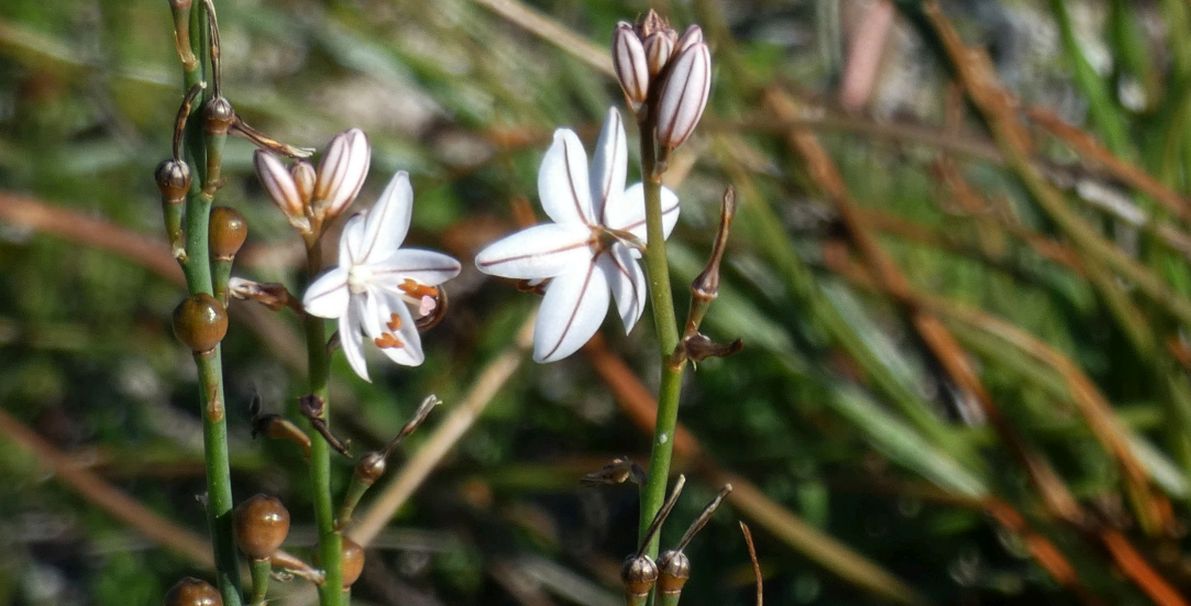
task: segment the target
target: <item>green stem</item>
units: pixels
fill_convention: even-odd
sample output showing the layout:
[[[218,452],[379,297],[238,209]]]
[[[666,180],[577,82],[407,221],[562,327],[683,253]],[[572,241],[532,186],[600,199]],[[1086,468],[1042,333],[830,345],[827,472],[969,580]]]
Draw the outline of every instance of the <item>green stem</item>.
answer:
[[[642,539],[651,521],[664,503],[671,462],[685,359],[675,357],[674,353],[679,341],[662,221],[661,196],[661,176],[657,169],[656,154],[652,125],[646,123],[640,128],[647,229],[647,245],[644,255],[655,328],[658,338],[662,371],[657,402],[658,406],[647,481],[641,493],[639,533]],[[656,533],[643,552],[652,557],[657,556],[660,533]]]
[[[266,599],[272,565],[270,559],[261,559],[259,560],[253,560],[250,565],[250,569],[252,578],[252,591],[248,606],[264,606],[266,603]]]
[[[331,449],[325,438],[312,427],[309,431],[311,442],[311,483],[319,541],[319,559],[325,575],[325,582],[319,587],[320,603],[324,606],[342,606],[347,603],[346,594],[342,589],[343,583],[341,560],[342,538],[335,526],[335,511],[332,503],[330,461]],[[329,376],[329,356],[326,344],[324,321],[320,318],[306,314],[303,319],[308,351],[309,392],[323,401],[322,420],[330,427],[328,380]],[[307,262],[308,276],[313,277],[321,270],[321,253],[318,241],[307,244]]]

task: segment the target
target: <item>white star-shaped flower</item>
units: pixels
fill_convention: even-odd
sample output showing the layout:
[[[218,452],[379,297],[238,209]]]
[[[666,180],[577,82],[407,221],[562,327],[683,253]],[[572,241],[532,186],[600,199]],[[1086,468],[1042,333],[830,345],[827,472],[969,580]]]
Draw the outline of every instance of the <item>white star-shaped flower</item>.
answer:
[[[534,359],[539,362],[553,362],[567,357],[587,342],[600,326],[608,310],[611,291],[627,334],[642,315],[647,297],[646,275],[638,263],[639,252],[626,242],[630,237],[646,241],[644,191],[640,182],[626,189],[627,153],[624,128],[619,114],[614,107],[609,113],[598,140],[589,176],[586,154],[575,132],[559,128],[541,166],[537,185],[544,212],[555,222],[531,227],[491,244],[476,256],[476,266],[483,272],[504,277],[539,281],[550,279],[534,328]],[[666,188],[661,189],[664,231],[667,238],[679,215],[677,196]]]
[[[303,299],[305,310],[314,316],[338,319],[340,341],[350,366],[362,379],[369,380],[364,355],[364,335],[391,360],[401,365],[416,366],[423,362],[424,356],[411,306],[422,316],[433,312],[438,293],[437,286],[459,274],[460,266],[456,260],[438,252],[400,248],[408,231],[412,214],[413,194],[407,173],[401,170],[391,180],[378,201],[370,210],[354,215],[345,225],[340,239],[338,266],[327,271],[308,287]]]

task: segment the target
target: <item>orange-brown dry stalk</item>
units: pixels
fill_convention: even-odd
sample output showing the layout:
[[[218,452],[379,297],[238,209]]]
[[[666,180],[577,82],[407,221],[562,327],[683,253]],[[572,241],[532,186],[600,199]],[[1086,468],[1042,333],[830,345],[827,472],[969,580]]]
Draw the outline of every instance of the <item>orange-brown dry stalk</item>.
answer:
[[[836,207],[852,242],[860,252],[884,291],[888,292],[901,307],[937,362],[960,389],[971,395],[980,406],[982,412],[1001,438],[1013,452],[1037,488],[1052,515],[1074,523],[1083,523],[1079,505],[1045,458],[1026,443],[1003,415],[974,371],[967,353],[933,313],[921,307],[913,300],[911,284],[897,265],[879,246],[865,222],[835,165],[813,133],[805,129],[792,129],[787,136],[788,145],[804,160],[810,179]],[[771,88],[764,97],[766,107],[779,119],[788,120],[799,114],[796,102],[788,95]]]

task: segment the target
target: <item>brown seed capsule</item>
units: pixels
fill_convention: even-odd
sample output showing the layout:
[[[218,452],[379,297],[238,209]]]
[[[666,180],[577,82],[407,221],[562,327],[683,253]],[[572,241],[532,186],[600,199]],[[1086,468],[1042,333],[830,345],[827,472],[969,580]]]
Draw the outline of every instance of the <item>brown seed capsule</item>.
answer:
[[[283,543],[287,536],[290,524],[290,514],[279,499],[262,494],[258,494],[238,504],[234,511],[234,531],[236,544],[243,553],[254,560],[268,559]]]
[[[180,203],[184,201],[191,185],[191,177],[189,166],[183,161],[175,159],[167,159],[160,163],[155,172],[155,179],[163,200],[168,203]]]
[[[164,602],[165,606],[222,606],[223,602],[221,596],[215,587],[203,580],[191,577],[185,577],[177,582],[166,594]]]
[[[386,471],[385,453],[373,451],[362,456],[355,469],[355,475],[368,485],[375,483]]]
[[[247,238],[248,232],[247,222],[241,213],[232,208],[224,206],[217,206],[212,208],[209,222],[209,239],[211,253],[216,260],[231,260],[242,246]]]
[[[186,298],[175,308],[173,316],[173,326],[176,337],[196,353],[203,353],[211,350],[219,344],[226,334],[228,326],[228,317],[223,305],[209,294],[201,293]]]
[[[343,581],[344,588],[348,588],[356,582],[360,576],[363,570],[365,559],[364,549],[357,543],[346,537],[342,537],[342,554],[341,558]]]
[[[216,96],[209,99],[203,109],[204,123],[204,128],[207,133],[217,135],[226,134],[235,118],[234,108],[226,98],[221,96]]]
[[[663,594],[679,594],[690,577],[691,569],[689,558],[681,551],[670,550],[662,553],[658,561],[659,574],[658,583],[658,589]]]
[[[622,567],[621,576],[627,595],[637,597],[648,595],[658,578],[659,572],[657,565],[646,555],[634,555],[626,559]]]

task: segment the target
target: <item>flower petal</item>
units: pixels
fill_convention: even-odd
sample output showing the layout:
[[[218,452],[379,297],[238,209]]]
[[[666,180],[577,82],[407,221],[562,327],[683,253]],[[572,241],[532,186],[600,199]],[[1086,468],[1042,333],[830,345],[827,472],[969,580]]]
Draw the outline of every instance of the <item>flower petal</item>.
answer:
[[[595,148],[592,161],[591,177],[591,192],[594,214],[602,223],[606,218],[604,210],[608,204],[617,205],[624,191],[627,167],[627,150],[626,137],[620,113],[613,107],[609,111]]]
[[[424,355],[416,325],[408,307],[400,296],[391,292],[369,289],[363,322],[366,334],[386,357],[398,364],[408,366],[419,366],[424,360]],[[387,332],[390,338],[395,337],[400,344],[381,348],[374,340],[378,338],[384,338]],[[390,330],[389,322],[394,322],[398,325],[396,330]]]
[[[309,285],[303,297],[303,305],[308,314],[324,318],[340,318],[347,314],[350,296],[347,284],[348,271],[337,267],[326,272]]]
[[[613,229],[629,231],[641,239],[646,240],[646,224],[644,198],[644,188],[640,182],[629,187],[616,205],[609,205],[605,210],[606,220],[605,225]],[[679,201],[676,195],[666,187],[661,187],[661,200],[664,236],[668,238],[679,216]]]
[[[459,262],[444,254],[432,251],[413,249],[402,249],[377,262],[370,268],[374,282],[378,280],[388,285],[402,282],[404,278],[409,278],[428,286],[435,286],[453,278],[459,274],[461,269]]]
[[[571,271],[555,277],[548,287],[535,324],[534,343],[534,360],[541,363],[557,361],[572,354],[588,341],[600,326],[607,312],[609,300],[609,290],[605,273],[593,262],[580,271]]]
[[[364,237],[365,213],[356,213],[345,223],[340,236],[338,265],[343,268],[349,268],[363,258],[361,251]]]
[[[554,142],[544,157],[539,171],[538,186],[543,209],[551,219],[560,224],[594,223],[594,216],[590,194],[586,154],[576,134],[569,129],[558,129],[554,135]]]
[[[581,224],[545,224],[532,227],[506,237],[488,246],[477,255],[475,260],[477,268],[484,273],[509,278],[532,279],[549,278],[589,262],[592,256],[588,243],[592,235],[589,227]]]
[[[612,245],[608,254],[600,255],[598,263],[600,269],[604,272],[608,282],[626,333],[629,333],[642,316],[647,298],[647,286],[646,275],[628,246],[618,243]]]
[[[357,263],[371,263],[389,256],[398,250],[407,234],[412,214],[413,194],[407,171],[398,171],[390,181],[378,201],[367,213],[361,242],[357,250],[359,255],[354,258]]]
[[[346,313],[339,320],[339,339],[341,347],[350,366],[357,375],[365,381],[370,382],[363,350],[362,319],[364,315],[364,300],[360,297],[354,297],[350,302]]]

